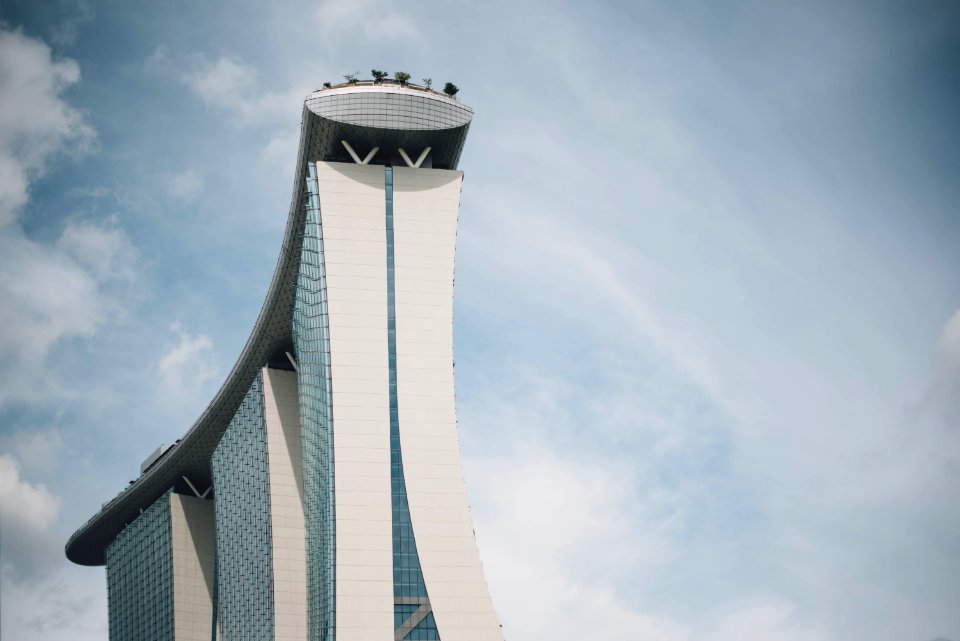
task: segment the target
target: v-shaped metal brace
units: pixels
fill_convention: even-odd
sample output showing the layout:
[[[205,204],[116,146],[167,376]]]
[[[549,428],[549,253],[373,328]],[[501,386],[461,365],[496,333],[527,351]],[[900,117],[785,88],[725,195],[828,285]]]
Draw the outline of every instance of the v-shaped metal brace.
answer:
[[[400,155],[408,167],[415,168],[420,168],[430,151],[431,147],[427,146],[421,153],[416,162],[413,162],[409,156],[403,148],[398,149]]]
[[[365,158],[361,160],[359,156],[350,144],[345,140],[341,140],[342,143],[356,164],[367,165],[379,149],[379,147],[375,147],[369,152]]]

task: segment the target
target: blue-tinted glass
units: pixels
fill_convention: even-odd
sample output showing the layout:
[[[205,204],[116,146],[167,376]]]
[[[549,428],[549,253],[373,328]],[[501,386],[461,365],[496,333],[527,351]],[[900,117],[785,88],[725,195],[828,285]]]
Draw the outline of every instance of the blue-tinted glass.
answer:
[[[106,549],[106,560],[109,614],[109,637],[111,641],[174,641],[172,564],[173,564],[169,493],[162,496],[125,528]]]
[[[308,631],[310,640],[331,641],[335,638],[335,533],[334,477],[332,443],[332,419],[329,338],[322,232],[316,170],[311,161],[307,166],[305,216],[301,254],[293,312],[294,351],[298,365],[298,387],[301,431],[305,521],[307,552]]]
[[[414,627],[403,639],[413,641],[438,641],[440,639],[432,611]]]
[[[402,624],[419,606],[415,604],[397,604],[395,606],[394,629],[399,628]]]
[[[262,374],[258,374],[210,459],[215,491],[217,585],[216,594],[222,638],[240,641],[259,641],[273,636],[274,619],[269,482],[266,451],[266,431],[264,418]]]

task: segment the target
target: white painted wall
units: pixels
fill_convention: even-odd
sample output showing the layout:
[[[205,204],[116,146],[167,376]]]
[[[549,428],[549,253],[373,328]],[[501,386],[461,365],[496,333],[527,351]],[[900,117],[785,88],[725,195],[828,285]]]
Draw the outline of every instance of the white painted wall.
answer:
[[[456,424],[453,369],[452,303],[456,230],[463,172],[446,170],[401,168],[394,168],[394,206],[398,392],[401,445],[412,522],[425,581],[441,639],[445,641],[501,641],[501,629],[490,598],[479,557],[463,479]]]
[[[212,598],[213,594],[215,531],[213,501],[175,494],[169,494],[170,505],[172,540],[173,572],[174,638],[178,641],[209,641],[213,618]]]
[[[264,413],[266,428],[271,513],[275,636],[275,641],[304,641],[307,635],[306,549],[303,498],[302,463],[297,378],[294,372],[263,368]]]
[[[390,480],[386,249],[384,167],[317,162],[317,168],[327,285],[333,398],[336,529],[336,618],[338,641],[388,641],[393,638],[393,603]]]

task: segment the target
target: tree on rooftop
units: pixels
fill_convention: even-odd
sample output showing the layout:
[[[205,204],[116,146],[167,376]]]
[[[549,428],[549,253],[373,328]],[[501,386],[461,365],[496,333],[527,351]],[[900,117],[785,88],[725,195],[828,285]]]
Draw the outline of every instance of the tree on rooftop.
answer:
[[[455,96],[458,93],[459,89],[456,85],[450,82],[446,82],[443,91],[446,94],[451,97]]]
[[[371,73],[374,79],[375,84],[381,84],[384,79],[388,76],[388,72],[386,72],[381,70],[373,69]]]
[[[343,76],[347,83],[352,84],[357,83],[357,76],[360,72],[358,71],[351,74],[346,74]]]
[[[398,83],[402,85],[406,85],[409,80],[410,80],[411,76],[410,74],[402,71],[399,71],[394,74],[394,78]]]
[[[426,89],[431,89],[432,85],[432,79],[430,78],[423,78],[422,81],[423,82]]]

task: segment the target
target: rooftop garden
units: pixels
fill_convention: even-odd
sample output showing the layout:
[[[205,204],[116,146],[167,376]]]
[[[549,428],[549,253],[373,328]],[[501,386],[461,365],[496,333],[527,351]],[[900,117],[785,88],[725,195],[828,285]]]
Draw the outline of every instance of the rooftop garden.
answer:
[[[346,87],[355,85],[359,86],[368,85],[396,85],[454,98],[459,91],[458,87],[451,82],[446,82],[441,92],[433,89],[433,79],[424,77],[421,84],[412,83],[410,74],[404,71],[396,71],[391,79],[388,72],[372,68],[371,72],[372,80],[362,80],[358,79],[359,72],[343,75],[344,82],[336,84],[328,82],[323,83],[323,89]]]

